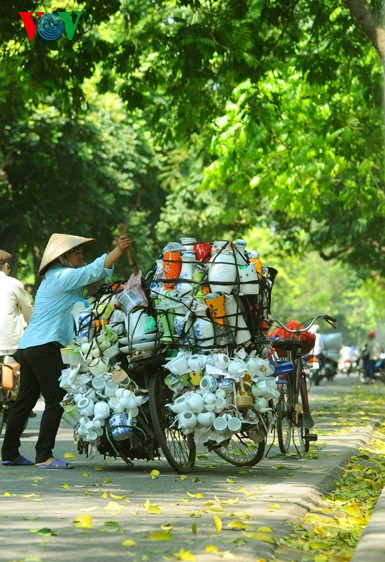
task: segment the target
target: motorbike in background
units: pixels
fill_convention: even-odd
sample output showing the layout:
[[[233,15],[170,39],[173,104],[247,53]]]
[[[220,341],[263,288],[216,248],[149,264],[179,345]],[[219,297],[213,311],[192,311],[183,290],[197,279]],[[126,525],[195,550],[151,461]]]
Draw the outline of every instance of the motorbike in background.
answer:
[[[374,381],[379,381],[385,383],[385,359],[384,357],[377,360],[375,364]],[[358,374],[360,382],[364,384],[368,384],[369,380],[367,376],[364,368],[362,358],[358,364]]]
[[[315,386],[318,386],[323,379],[331,382],[337,373],[338,367],[338,363],[334,358],[326,356],[324,353],[323,357],[312,355],[306,356],[305,361],[304,369],[308,376]]]

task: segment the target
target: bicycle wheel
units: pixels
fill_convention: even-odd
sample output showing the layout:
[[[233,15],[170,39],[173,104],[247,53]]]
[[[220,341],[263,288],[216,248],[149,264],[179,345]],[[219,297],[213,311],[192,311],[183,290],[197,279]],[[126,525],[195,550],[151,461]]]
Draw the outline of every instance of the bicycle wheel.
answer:
[[[303,453],[309,452],[310,444],[309,436],[310,432],[309,428],[304,426],[304,416],[306,415],[311,418],[310,413],[306,414],[303,412],[309,412],[308,395],[305,378],[304,378],[302,370],[302,365],[298,359],[295,370],[296,374],[296,382],[295,397],[296,395],[294,417],[295,415],[295,424],[297,428],[297,432],[299,444],[299,451]]]
[[[293,404],[292,395],[292,384],[290,375],[288,373],[285,384],[280,385],[280,397],[276,407],[276,428],[279,448],[282,454],[286,454],[289,450],[292,437],[293,428],[292,417]]]
[[[214,452],[223,459],[232,464],[239,467],[246,466],[253,466],[256,464],[263,458],[266,444],[266,436],[253,426],[250,425],[248,428],[243,429],[239,432],[235,434],[230,438],[223,441],[220,445],[213,448]],[[260,441],[256,442],[256,439],[261,439]]]
[[[193,468],[195,463],[196,449],[193,434],[185,435],[179,430],[175,421],[175,415],[169,408],[165,407],[167,403],[171,403],[173,393],[164,382],[164,374],[158,371],[150,377],[149,386],[149,405],[153,428],[156,437],[165,457],[172,468],[177,472],[183,474],[190,472]]]

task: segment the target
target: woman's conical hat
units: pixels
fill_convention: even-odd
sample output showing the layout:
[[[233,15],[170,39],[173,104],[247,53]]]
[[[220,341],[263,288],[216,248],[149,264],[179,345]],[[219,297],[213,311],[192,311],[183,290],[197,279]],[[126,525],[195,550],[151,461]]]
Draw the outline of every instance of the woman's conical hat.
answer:
[[[85,254],[89,250],[96,244],[96,240],[92,238],[86,238],[78,236],[58,233],[52,234],[44,251],[38,274],[44,275],[49,266],[59,257],[71,250],[79,246],[83,246]]]

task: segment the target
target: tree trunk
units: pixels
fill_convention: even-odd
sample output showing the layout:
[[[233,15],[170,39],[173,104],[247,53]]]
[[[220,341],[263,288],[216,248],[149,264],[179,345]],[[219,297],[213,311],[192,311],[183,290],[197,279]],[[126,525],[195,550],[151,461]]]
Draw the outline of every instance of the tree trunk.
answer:
[[[367,36],[378,53],[385,67],[385,29],[383,25],[381,25],[373,13],[369,9],[364,0],[341,0],[347,7],[360,25],[364,32]]]

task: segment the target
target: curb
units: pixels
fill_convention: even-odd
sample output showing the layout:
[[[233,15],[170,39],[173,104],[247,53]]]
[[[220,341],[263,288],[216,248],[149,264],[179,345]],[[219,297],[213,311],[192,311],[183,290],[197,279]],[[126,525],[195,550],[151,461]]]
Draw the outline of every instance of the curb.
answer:
[[[362,534],[353,556],[350,562],[377,562],[385,560],[385,486],[377,502],[368,524]]]

